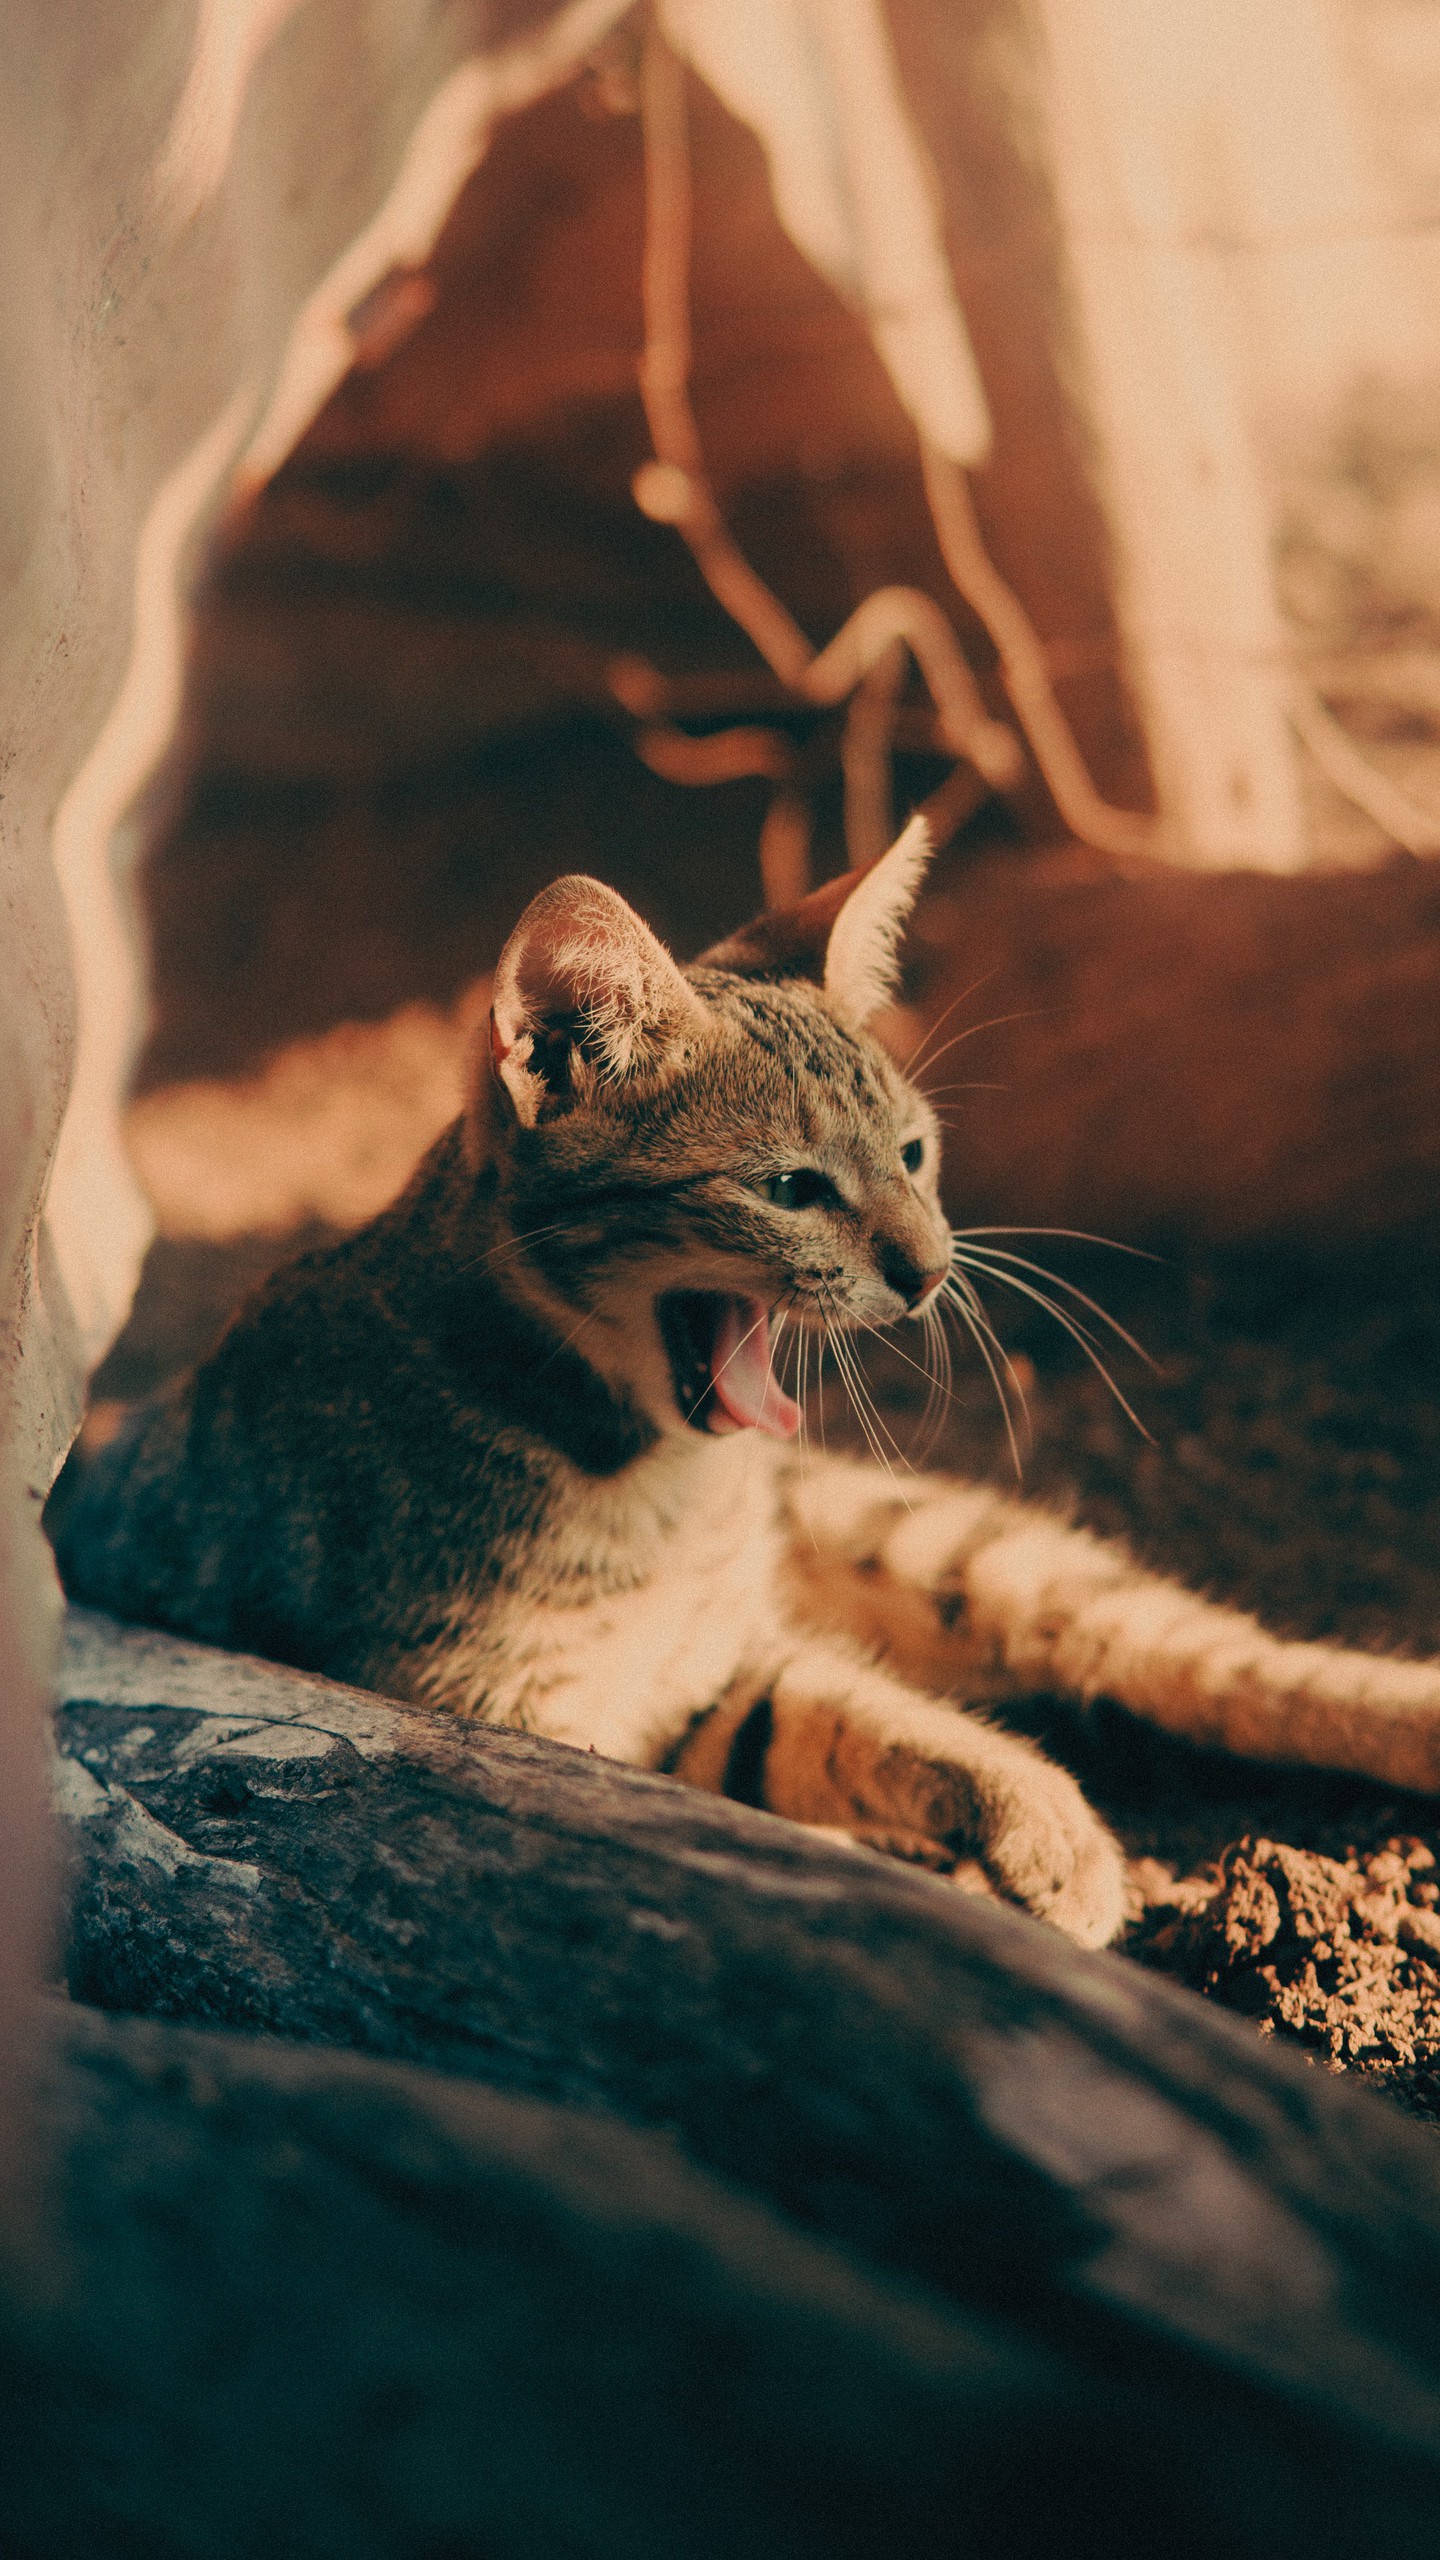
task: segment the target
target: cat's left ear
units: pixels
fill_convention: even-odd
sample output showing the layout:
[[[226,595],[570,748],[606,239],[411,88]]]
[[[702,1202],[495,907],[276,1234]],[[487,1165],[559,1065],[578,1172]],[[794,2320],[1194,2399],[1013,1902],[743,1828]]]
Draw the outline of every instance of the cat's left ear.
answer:
[[[495,972],[489,1040],[492,1071],[522,1126],[569,1107],[586,1068],[603,1082],[662,1067],[709,1026],[706,1008],[657,938],[618,894],[592,878],[573,874],[554,883],[530,903],[503,949]]]
[[[761,916],[703,956],[707,965],[774,980],[800,976],[819,984],[832,1009],[852,1027],[860,1027],[894,998],[898,984],[900,940],[933,851],[926,820],[917,814],[887,853],[865,870],[845,873],[813,892],[793,908]]]

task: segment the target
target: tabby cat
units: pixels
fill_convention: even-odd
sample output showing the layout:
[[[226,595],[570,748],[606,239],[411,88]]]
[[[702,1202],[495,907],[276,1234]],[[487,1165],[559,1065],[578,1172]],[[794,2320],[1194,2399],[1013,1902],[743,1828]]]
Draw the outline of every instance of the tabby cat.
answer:
[[[973,1709],[1025,1690],[1109,1695],[1169,1729],[1240,1752],[1367,1771],[1395,1784],[1440,1788],[1440,1669],[1289,1642],[1140,1569],[1123,1550],[991,1490],[794,1452],[799,1411],[775,1375],[776,1334],[893,1325],[931,1310],[952,1266],[933,1111],[865,1027],[893,991],[897,947],[929,850],[918,821],[878,864],[744,930],[683,972],[619,896],[590,878],[562,878],[529,905],[504,950],[469,1103],[392,1208],[352,1238],[283,1269],[240,1313],[210,1358],[102,1451],[58,1540],[70,1592],[119,1613],[734,1792],[1004,1894],[1090,1946],[1108,1941],[1122,1920],[1122,1856],[1068,1774]]]

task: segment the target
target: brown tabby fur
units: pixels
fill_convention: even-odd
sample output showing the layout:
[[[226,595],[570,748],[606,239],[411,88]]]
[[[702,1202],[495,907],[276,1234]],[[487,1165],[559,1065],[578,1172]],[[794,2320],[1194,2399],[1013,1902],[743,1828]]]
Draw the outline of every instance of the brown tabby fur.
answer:
[[[285,1269],[244,1308],[211,1357],[100,1454],[58,1539],[71,1593],[120,1613],[734,1791],[1009,1896],[1091,1945],[1113,1936],[1123,1910],[1120,1851],[1065,1772],[969,1708],[1024,1688],[1110,1694],[1172,1729],[1243,1752],[1365,1769],[1401,1785],[1440,1786],[1440,1669],[1288,1643],[1143,1571],[1122,1551],[991,1491],[796,1453],[753,1428],[718,1433],[684,1410],[656,1309],[675,1290],[760,1301],[805,1334],[890,1324],[932,1300],[951,1248],[937,1193],[938,1133],[928,1104],[863,1027],[893,983],[893,949],[925,858],[914,828],[877,867],[743,933],[684,973],[615,894],[583,879],[558,882],[527,910],[504,953],[470,1104],[392,1208],[351,1239]],[[765,1184],[799,1167],[833,1186],[810,1204],[777,1206]]]

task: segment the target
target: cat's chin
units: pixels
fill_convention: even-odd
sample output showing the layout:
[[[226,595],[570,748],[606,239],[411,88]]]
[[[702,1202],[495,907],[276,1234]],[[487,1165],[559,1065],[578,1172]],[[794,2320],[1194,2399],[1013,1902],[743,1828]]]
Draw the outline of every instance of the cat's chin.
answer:
[[[736,1293],[672,1292],[658,1300],[657,1315],[670,1366],[677,1411],[692,1430],[718,1435],[754,1428],[779,1439],[792,1438],[800,1423],[800,1408],[782,1389],[772,1370],[770,1354],[770,1310],[764,1300]]]

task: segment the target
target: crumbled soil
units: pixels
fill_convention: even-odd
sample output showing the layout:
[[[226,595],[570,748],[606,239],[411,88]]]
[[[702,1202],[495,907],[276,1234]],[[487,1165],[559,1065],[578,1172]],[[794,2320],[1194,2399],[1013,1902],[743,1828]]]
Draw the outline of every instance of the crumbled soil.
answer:
[[[1159,1859],[1133,1861],[1130,1883],[1141,1909],[1126,1938],[1126,1952],[1255,2020],[1263,2033],[1286,2031],[1336,2069],[1351,2067],[1400,2098],[1412,2111],[1440,2123],[1440,1897],[1435,1855],[1423,1840],[1401,1835],[1387,1840],[1379,1850],[1341,1860],[1247,1835],[1202,1873],[1178,1879]]]
[[[1067,1702],[1036,1698],[1008,1716],[1074,1773],[1127,1851],[1130,1911],[1120,1950],[1251,2019],[1262,2033],[1291,2036],[1328,2069],[1354,2072],[1419,2118],[1440,2124],[1440,1804],[1349,1775],[1241,1761],[1189,1745],[1148,1727],[1108,1700],[1082,1711]]]

